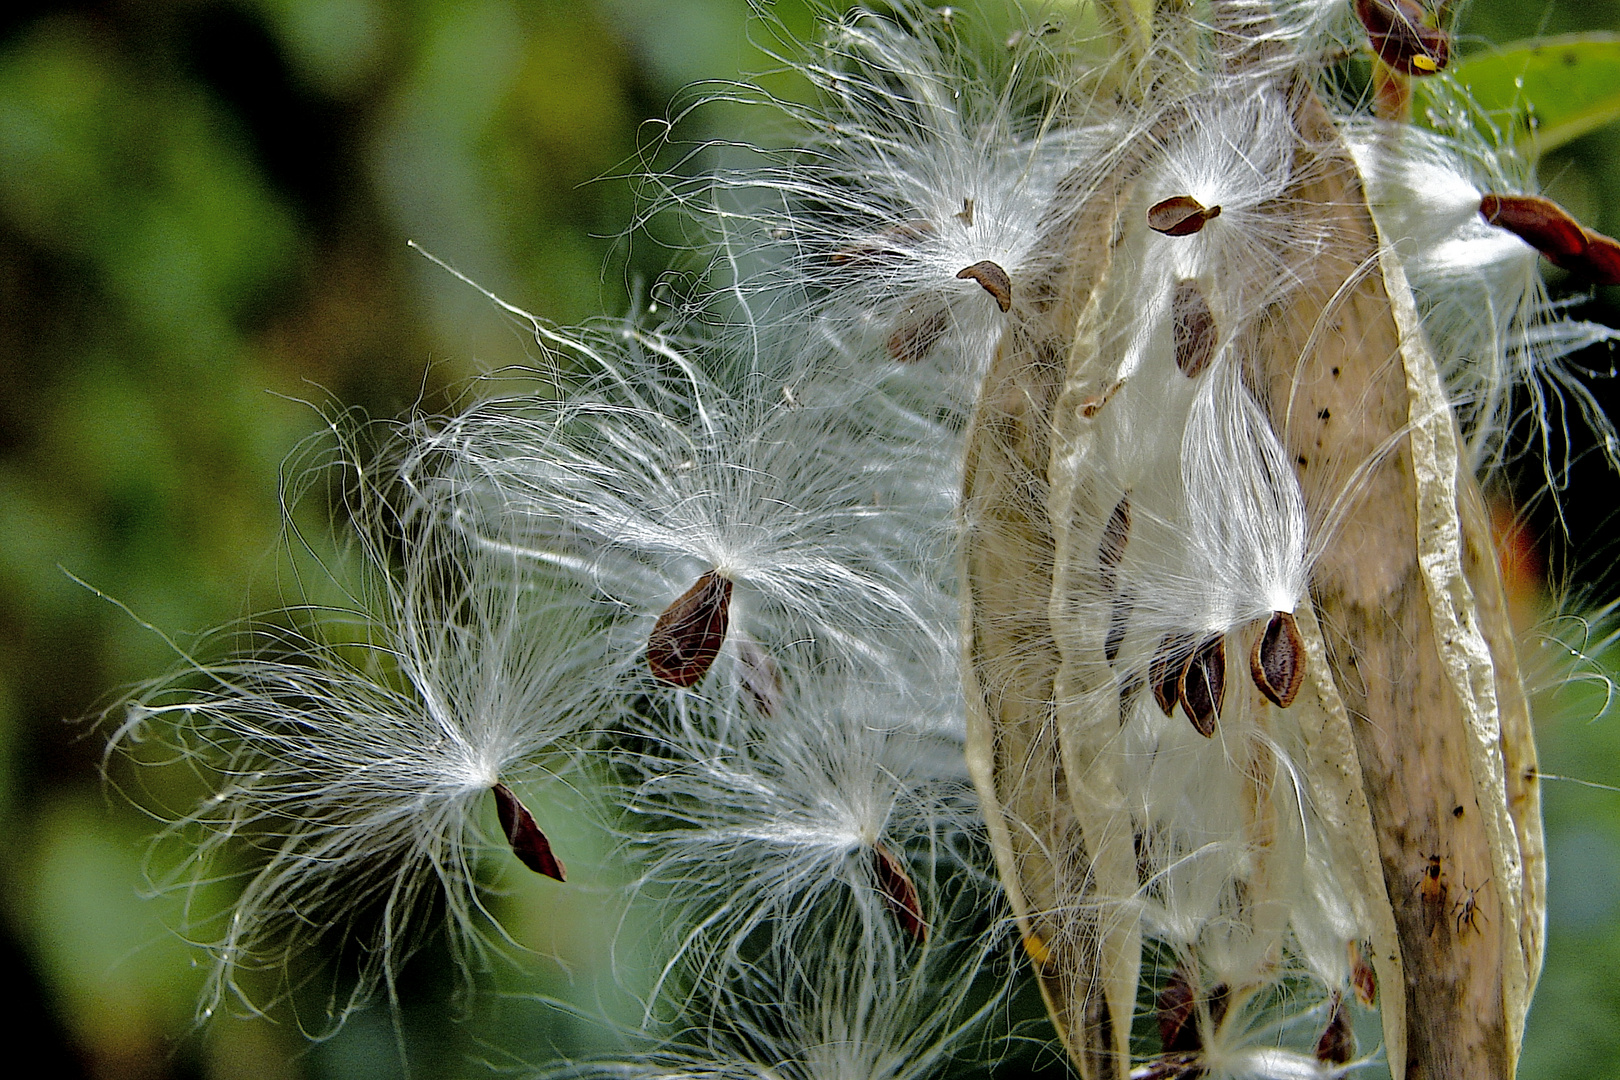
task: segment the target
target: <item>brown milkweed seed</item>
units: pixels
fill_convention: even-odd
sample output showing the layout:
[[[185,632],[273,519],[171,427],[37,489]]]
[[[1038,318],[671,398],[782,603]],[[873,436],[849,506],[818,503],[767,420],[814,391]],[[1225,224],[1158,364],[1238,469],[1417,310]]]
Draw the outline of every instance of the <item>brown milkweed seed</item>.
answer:
[[[1224,697],[1226,672],[1225,637],[1217,634],[1203,643],[1191,656],[1180,674],[1177,698],[1196,730],[1206,738],[1213,736]]]
[[[1487,194],[1481,197],[1480,214],[1489,223],[1513,232],[1554,264],[1597,284],[1620,284],[1620,241],[1584,228],[1565,210],[1553,201],[1539,196]]]
[[[1342,998],[1336,992],[1333,999],[1333,1009],[1330,1021],[1320,1038],[1315,1049],[1315,1057],[1322,1062],[1335,1065],[1347,1065],[1356,1055],[1356,1044],[1348,1012]]]
[[[977,281],[995,300],[1000,310],[1005,313],[1010,310],[1012,302],[1012,282],[1006,271],[998,264],[990,260],[983,260],[959,271],[955,276],[959,279],[969,279]]]
[[[1147,220],[1150,228],[1163,234],[1177,237],[1195,234],[1203,229],[1206,223],[1221,215],[1221,206],[1206,207],[1192,196],[1181,195],[1162,200],[1147,210]]]
[[[717,571],[711,570],[700,577],[696,583],[666,608],[655,623],[647,644],[647,661],[652,674],[660,680],[679,687],[691,687],[705,675],[718,655],[727,633],[732,582]]]
[[[1183,279],[1177,282],[1171,308],[1176,361],[1178,368],[1189,378],[1196,377],[1207,367],[1215,352],[1216,330],[1214,318],[1201,286],[1195,279]]]
[[[1201,1037],[1194,1019],[1197,994],[1185,972],[1180,966],[1172,971],[1170,978],[1156,1000],[1155,1006],[1163,1053],[1184,1053],[1201,1050]]]
[[[523,864],[533,871],[560,881],[565,881],[565,867],[553,853],[549,842],[530,812],[504,784],[497,783],[493,788],[499,821],[515,854]]]
[[[1370,1008],[1375,1005],[1377,998],[1377,981],[1375,971],[1363,954],[1358,942],[1352,940],[1348,945],[1351,968],[1351,983],[1358,1001],[1365,1007]]]
[[[1182,673],[1189,661],[1192,639],[1188,634],[1170,633],[1165,635],[1151,662],[1149,670],[1149,680],[1156,701],[1166,716],[1172,715],[1179,693],[1178,689]]]
[[[1287,708],[1293,703],[1304,677],[1305,655],[1303,642],[1292,613],[1278,611],[1273,613],[1264,631],[1256,641],[1251,654],[1251,675],[1257,687],[1265,697],[1280,708]]]
[[[1366,30],[1374,51],[1390,68],[1408,75],[1429,75],[1442,70],[1449,62],[1449,35],[1444,29],[1426,25],[1426,9],[1414,0],[1355,0],[1355,12]]]
[[[892,332],[887,341],[887,351],[891,358],[900,363],[909,364],[918,362],[925,358],[949,327],[950,321],[949,311],[942,306],[929,309],[919,315],[914,311],[908,312],[899,326]]]
[[[897,920],[909,936],[920,943],[926,942],[929,927],[924,919],[918,892],[902,861],[881,842],[875,842],[872,847],[874,872],[876,876],[880,893]]]

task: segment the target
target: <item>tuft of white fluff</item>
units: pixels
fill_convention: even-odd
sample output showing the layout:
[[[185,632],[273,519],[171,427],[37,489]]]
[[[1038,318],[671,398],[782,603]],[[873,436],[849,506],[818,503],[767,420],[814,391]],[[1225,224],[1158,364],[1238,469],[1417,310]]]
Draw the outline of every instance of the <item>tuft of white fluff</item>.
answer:
[[[391,996],[402,965],[442,925],[460,962],[478,959],[503,936],[483,900],[491,787],[501,782],[518,791],[568,771],[614,704],[595,676],[602,654],[578,608],[511,558],[471,547],[412,508],[390,510],[364,469],[354,466],[359,488],[358,526],[365,585],[350,608],[295,607],[230,634],[237,654],[220,662],[195,662],[130,699],[110,746],[131,750],[154,741],[191,766],[209,793],[167,830],[191,848],[184,860],[158,887],[183,891],[190,903],[186,933],[208,948],[214,962],[201,1008],[206,1016],[223,1004],[252,1012],[290,1001],[307,1033],[327,1035],[381,986]],[[237,880],[241,887],[224,913],[208,910],[206,885]],[[298,993],[309,980],[328,980],[330,987],[311,1000]],[[328,970],[304,961],[312,952],[327,957]]]

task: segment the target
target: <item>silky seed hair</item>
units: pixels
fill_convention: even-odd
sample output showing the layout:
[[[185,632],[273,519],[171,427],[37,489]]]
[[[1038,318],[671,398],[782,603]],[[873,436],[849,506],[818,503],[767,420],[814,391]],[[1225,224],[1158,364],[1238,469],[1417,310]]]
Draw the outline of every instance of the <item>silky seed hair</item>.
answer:
[[[525,799],[543,781],[572,773],[581,752],[616,708],[614,691],[596,681],[603,654],[578,605],[509,556],[478,549],[422,514],[410,500],[385,500],[387,465],[361,466],[347,451],[339,456],[351,482],[363,584],[347,608],[299,606],[224,635],[238,651],[223,661],[191,664],[131,697],[111,748],[160,742],[193,767],[210,793],[167,830],[191,850],[178,867],[154,885],[187,896],[186,934],[206,947],[213,961],[201,1006],[204,1016],[222,1007],[252,1013],[290,1004],[306,1033],[327,1036],[380,989],[391,998],[402,966],[429,936],[447,930],[451,953],[463,974],[488,962],[490,950],[516,950],[485,902],[494,864],[518,862],[561,881],[565,853],[554,851]],[[235,881],[240,887],[224,913],[209,909],[214,885]],[[307,955],[327,956],[329,968],[303,962]],[[498,809],[506,838],[488,828]]]

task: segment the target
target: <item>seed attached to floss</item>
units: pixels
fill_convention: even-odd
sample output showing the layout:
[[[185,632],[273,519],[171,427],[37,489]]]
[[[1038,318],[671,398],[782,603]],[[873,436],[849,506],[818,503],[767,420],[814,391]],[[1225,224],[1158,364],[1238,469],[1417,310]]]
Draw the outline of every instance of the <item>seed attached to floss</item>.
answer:
[[[927,309],[920,317],[915,311],[909,312],[902,322],[890,335],[886,344],[889,356],[894,360],[903,364],[911,364],[919,362],[925,358],[949,328],[950,322],[950,312],[944,306]]]
[[[1554,264],[1595,284],[1609,285],[1620,284],[1620,242],[1603,234],[1586,229],[1558,204],[1544,197],[1488,193],[1481,197],[1479,212],[1486,222],[1514,233]]]
[[[1100,587],[1109,600],[1109,621],[1105,639],[1105,657],[1109,663],[1113,663],[1123,642],[1132,605],[1129,598],[1121,594],[1118,584],[1118,570],[1128,542],[1131,521],[1129,496],[1127,494],[1116,506],[1104,530],[1098,553]]]
[[[1192,1052],[1201,1049],[1201,1039],[1194,1017],[1197,994],[1189,979],[1181,967],[1177,967],[1156,1000],[1156,1016],[1161,1037],[1162,1051],[1167,1054]]]
[[[1156,702],[1167,717],[1172,715],[1179,695],[1179,685],[1182,674],[1188,664],[1193,639],[1188,635],[1173,632],[1165,635],[1150,664],[1149,679]]]
[[[933,222],[925,219],[918,219],[903,222],[886,228],[876,237],[839,249],[830,256],[832,262],[840,265],[860,261],[901,257],[907,254],[907,250],[899,245],[908,244],[914,245],[938,230]]]
[[[1220,205],[1207,208],[1193,196],[1181,195],[1163,200],[1149,208],[1146,218],[1151,229],[1166,235],[1177,237],[1195,234],[1202,230],[1206,223],[1221,215]]]
[[[1264,631],[1256,641],[1251,654],[1251,675],[1257,687],[1266,698],[1280,708],[1288,708],[1293,702],[1303,682],[1305,663],[1304,645],[1292,613],[1274,612]]]
[[[1347,1008],[1341,996],[1335,992],[1333,996],[1333,1007],[1331,1019],[1316,1045],[1315,1056],[1319,1061],[1334,1065],[1347,1065],[1356,1055],[1355,1039]]]
[[[1351,984],[1358,1000],[1363,1007],[1372,1008],[1377,1002],[1377,981],[1375,971],[1363,954],[1359,942],[1351,941],[1348,945],[1351,973]]]
[[[995,300],[1000,310],[1005,313],[1010,310],[1012,302],[1012,283],[1009,275],[1000,265],[990,260],[982,260],[959,271],[955,276],[959,279],[969,279],[977,281]]]
[[[1214,317],[1202,288],[1195,279],[1181,279],[1176,286],[1171,309],[1177,367],[1189,378],[1197,377],[1208,365],[1215,352],[1216,332]]]
[[[1196,730],[1207,738],[1213,736],[1220,710],[1224,701],[1226,670],[1225,640],[1223,635],[1216,635],[1205,642],[1192,654],[1179,677],[1177,699]]]
[[[505,784],[497,783],[493,789],[496,800],[499,821],[515,854],[523,864],[536,873],[561,881],[566,881],[564,865],[553,853],[549,842],[530,812]]]
[[[897,920],[909,936],[919,943],[926,943],[929,928],[923,916],[919,894],[902,861],[881,842],[875,842],[872,846],[874,871],[880,893]]]
[[[1366,31],[1374,51],[1390,68],[1408,75],[1430,75],[1442,70],[1449,62],[1449,34],[1442,28],[1426,25],[1427,10],[1415,0],[1355,0],[1355,11]]]
[[[724,641],[729,623],[729,605],[733,586],[731,580],[712,569],[700,577],[696,583],[666,608],[655,623],[647,644],[647,663],[653,675],[661,681],[683,688],[691,687],[702,679],[714,662]]]

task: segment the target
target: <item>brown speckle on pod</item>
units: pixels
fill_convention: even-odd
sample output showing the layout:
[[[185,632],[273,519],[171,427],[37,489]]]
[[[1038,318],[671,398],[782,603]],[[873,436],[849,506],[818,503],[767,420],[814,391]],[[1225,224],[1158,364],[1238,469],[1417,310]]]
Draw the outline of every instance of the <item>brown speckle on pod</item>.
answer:
[[[1147,221],[1151,229],[1166,235],[1176,237],[1191,235],[1200,232],[1208,222],[1220,216],[1221,206],[1206,207],[1193,196],[1181,195],[1165,199],[1153,205],[1147,212]]]
[[[959,271],[955,276],[960,279],[977,281],[985,291],[993,297],[1002,313],[1009,311],[1012,303],[1012,283],[1009,275],[1000,265],[990,260],[982,260]]]
[[[872,864],[879,891],[890,910],[906,933],[919,943],[926,942],[929,928],[923,916],[919,894],[902,860],[879,841],[872,845]]]
[[[552,851],[549,841],[540,829],[531,813],[509,788],[498,782],[493,788],[499,821],[514,853],[523,864],[536,873],[561,881],[566,881],[564,866]]]
[[[1257,687],[1265,697],[1280,708],[1288,708],[1293,702],[1302,684],[1305,670],[1305,649],[1294,617],[1291,613],[1278,611],[1273,613],[1265,629],[1255,642],[1251,655],[1251,675]]]
[[[661,681],[683,688],[695,685],[709,671],[723,644],[729,624],[729,606],[733,585],[730,579],[712,569],[700,577],[696,583],[667,607],[657,620],[649,637],[646,657],[651,673]]]
[[[1386,65],[1402,74],[1423,76],[1433,74],[1443,69],[1449,61],[1449,33],[1441,27],[1428,25],[1429,13],[1417,0],[1355,0],[1355,12],[1366,31],[1373,50]]]
[[[1202,288],[1195,279],[1183,279],[1177,282],[1171,308],[1176,362],[1179,369],[1189,378],[1198,376],[1208,365],[1214,355],[1217,336],[1214,317]]]
[[[1215,635],[1205,641],[1191,655],[1180,675],[1177,699],[1196,730],[1206,738],[1213,736],[1224,697],[1226,674],[1225,640],[1223,635]]]
[[[1101,394],[1083,401],[1078,409],[1082,416],[1088,418],[1095,417],[1101,410],[1124,385],[1124,380],[1118,380]]]

